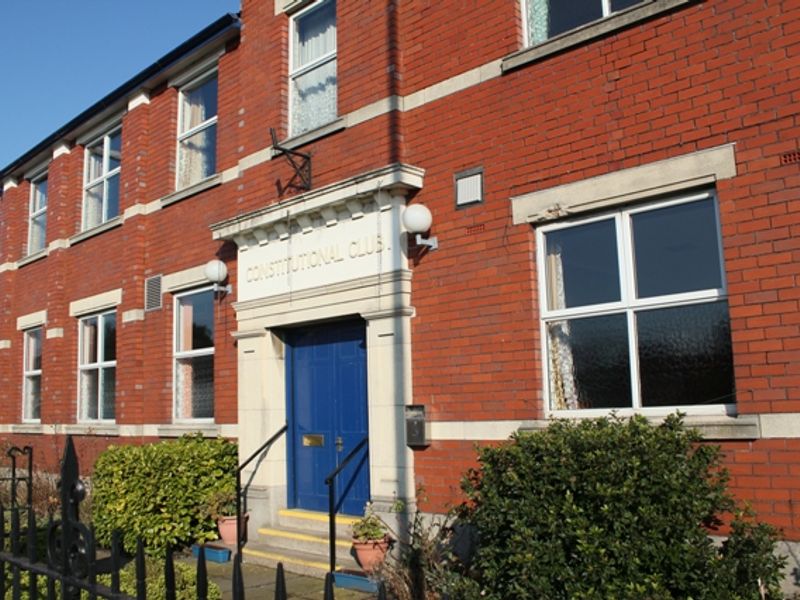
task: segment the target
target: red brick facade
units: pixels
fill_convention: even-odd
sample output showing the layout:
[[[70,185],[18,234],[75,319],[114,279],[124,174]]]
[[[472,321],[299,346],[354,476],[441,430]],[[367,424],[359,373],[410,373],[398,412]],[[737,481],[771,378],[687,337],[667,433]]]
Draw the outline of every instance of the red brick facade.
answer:
[[[533,422],[546,419],[535,225],[512,221],[512,198],[733,143],[736,174],[716,181],[734,358],[737,418],[755,414],[759,430],[743,439],[720,437],[735,492],[792,540],[800,539],[800,161],[800,5],[789,0],[652,2],[669,7],[556,51],[526,60],[523,9],[519,1],[382,3],[344,0],[337,3],[337,108],[343,127],[298,146],[312,156],[314,189],[392,164],[404,163],[425,169],[424,184],[408,201],[429,206],[440,248],[412,260],[412,403],[424,405],[432,423]],[[169,292],[160,311],[143,312],[144,279],[190,269],[216,256],[227,263],[234,294],[215,301],[214,422],[218,425],[237,425],[237,368],[235,292],[237,288],[236,245],[212,240],[210,225],[290,198],[296,192],[278,193],[293,172],[284,159],[255,160],[270,144],[270,126],[284,139],[289,133],[289,15],[265,1],[243,0],[240,35],[226,41],[218,66],[217,168],[223,182],[178,201],[162,201],[157,210],[141,209],[175,192],[178,92],[165,73],[149,91],[149,103],[122,107],[121,224],[80,240],[83,154],[81,125],[2,173],[6,184],[0,202],[0,337],[7,347],[0,349],[0,418],[5,436],[17,443],[31,443],[48,456],[76,421],[78,328],[69,303],[120,287],[117,340],[116,425],[171,425],[173,305]],[[474,461],[475,437],[456,440],[434,434],[431,446],[414,452],[414,480],[427,490],[427,509],[438,510],[458,500],[458,475]],[[43,348],[41,424],[21,425],[22,337],[17,318],[47,310]],[[30,186],[25,174],[48,161],[47,256],[25,262]],[[108,435],[101,423],[95,432],[82,430],[77,444],[88,461],[107,444],[151,439],[154,430],[129,428],[126,435]],[[482,166],[484,203],[455,209],[454,173]],[[788,424],[779,436],[761,417],[782,414]],[[51,152],[63,141],[72,149],[67,153]]]

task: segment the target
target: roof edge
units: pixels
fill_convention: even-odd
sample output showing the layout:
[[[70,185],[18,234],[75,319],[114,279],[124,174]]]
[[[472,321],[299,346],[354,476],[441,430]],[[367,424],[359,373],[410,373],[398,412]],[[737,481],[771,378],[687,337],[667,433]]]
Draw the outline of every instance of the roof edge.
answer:
[[[115,89],[85,110],[6,166],[0,170],[0,180],[4,179],[76,128],[93,116],[127,95],[149,80],[170,67],[182,58],[218,37],[232,28],[240,29],[240,13],[227,13],[179,45],[133,77]]]

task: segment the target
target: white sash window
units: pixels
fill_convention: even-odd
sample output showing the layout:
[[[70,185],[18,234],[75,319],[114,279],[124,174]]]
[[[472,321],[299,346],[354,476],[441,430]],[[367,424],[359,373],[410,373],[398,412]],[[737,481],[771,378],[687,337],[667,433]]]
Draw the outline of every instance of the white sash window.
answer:
[[[297,135],[335,120],[337,116],[337,73],[336,6],[334,0],[325,0],[314,4],[309,8],[292,17],[290,92],[291,136]]]

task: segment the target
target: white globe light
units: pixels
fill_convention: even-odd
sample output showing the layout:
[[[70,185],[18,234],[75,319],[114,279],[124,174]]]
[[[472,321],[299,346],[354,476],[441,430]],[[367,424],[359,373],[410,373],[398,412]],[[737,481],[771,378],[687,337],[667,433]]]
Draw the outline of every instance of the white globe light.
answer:
[[[224,262],[215,259],[208,262],[204,268],[204,274],[208,281],[217,284],[221,283],[227,278],[227,268]]]
[[[432,215],[430,210],[423,204],[414,204],[405,209],[402,219],[405,226],[411,233],[424,233],[430,229],[432,222]]]

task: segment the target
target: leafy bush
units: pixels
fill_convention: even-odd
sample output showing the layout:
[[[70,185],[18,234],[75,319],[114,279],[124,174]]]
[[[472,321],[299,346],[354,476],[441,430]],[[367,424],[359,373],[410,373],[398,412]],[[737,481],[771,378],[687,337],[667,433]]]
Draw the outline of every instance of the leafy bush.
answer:
[[[112,446],[102,453],[96,462],[93,477],[93,518],[99,543],[109,544],[114,529],[121,530],[126,551],[134,552],[137,537],[141,537],[149,554],[160,554],[167,546],[175,548],[216,538],[216,526],[209,514],[208,506],[211,498],[226,490],[235,489],[235,471],[237,467],[237,446],[223,439],[205,439],[198,435],[183,436],[180,440],[139,446]]]
[[[468,499],[460,508],[460,519],[475,530],[480,541],[460,596],[500,600],[511,598],[587,599],[745,599],[778,598],[783,559],[773,556],[776,532],[770,527],[735,516],[727,542],[716,547],[708,534],[721,524],[720,516],[735,510],[734,501],[726,490],[727,474],[721,467],[719,447],[702,443],[697,431],[684,429],[680,416],[670,416],[661,426],[651,426],[643,417],[554,422],[546,431],[515,435],[509,444],[480,450],[480,469],[470,471],[462,484]]]

